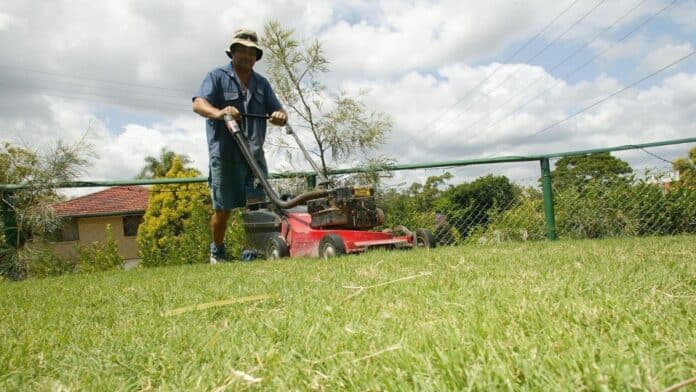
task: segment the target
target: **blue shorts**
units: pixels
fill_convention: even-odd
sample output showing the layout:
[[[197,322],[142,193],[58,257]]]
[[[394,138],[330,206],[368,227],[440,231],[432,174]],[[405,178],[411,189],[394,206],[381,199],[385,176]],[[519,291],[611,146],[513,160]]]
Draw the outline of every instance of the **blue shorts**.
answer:
[[[242,162],[237,162],[216,157],[211,157],[209,163],[209,175],[208,182],[211,192],[212,204],[214,210],[229,210],[240,207],[244,207],[247,202],[247,197],[263,197],[263,191],[255,188],[254,183],[255,177],[246,163]]]

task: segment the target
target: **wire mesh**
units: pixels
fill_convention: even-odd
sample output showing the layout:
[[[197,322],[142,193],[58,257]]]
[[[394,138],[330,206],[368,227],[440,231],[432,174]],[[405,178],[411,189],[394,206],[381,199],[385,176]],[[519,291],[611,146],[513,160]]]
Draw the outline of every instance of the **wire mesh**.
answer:
[[[455,177],[448,185],[434,191],[416,187],[421,193],[406,189],[389,188],[380,192],[378,205],[387,212],[386,226],[400,224],[411,228],[422,227],[432,231],[439,245],[470,243],[484,244],[511,241],[529,241],[546,239],[547,229],[543,206],[543,198],[538,179],[509,180],[504,176],[487,175],[470,182],[457,182]],[[609,182],[602,179],[591,180],[572,186],[564,186],[553,181],[553,195],[556,230],[559,237],[576,239],[632,236],[670,235],[696,233],[696,187],[683,185],[680,181],[672,179],[657,179],[653,176],[626,176],[615,182]],[[431,196],[422,196],[429,191]]]

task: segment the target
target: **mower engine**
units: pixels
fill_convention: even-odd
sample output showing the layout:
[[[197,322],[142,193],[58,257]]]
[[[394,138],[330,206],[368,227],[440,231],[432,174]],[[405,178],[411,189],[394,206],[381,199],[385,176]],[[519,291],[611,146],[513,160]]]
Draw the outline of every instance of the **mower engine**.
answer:
[[[311,216],[310,226],[315,229],[331,228],[336,229],[367,230],[384,223],[384,213],[376,207],[374,188],[370,187],[358,188],[344,188],[331,189],[326,197],[311,200],[307,201],[307,211]]]

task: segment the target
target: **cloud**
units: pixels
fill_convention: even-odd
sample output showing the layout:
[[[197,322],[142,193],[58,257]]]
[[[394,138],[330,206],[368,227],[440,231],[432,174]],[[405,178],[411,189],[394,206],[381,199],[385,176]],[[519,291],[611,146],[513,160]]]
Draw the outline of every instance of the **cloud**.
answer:
[[[653,72],[694,51],[694,48],[692,44],[687,42],[678,44],[670,42],[668,42],[653,50],[648,53],[637,66],[637,70],[646,74]]]
[[[162,147],[188,154],[202,173],[208,172],[203,119],[191,112],[190,99],[207,71],[227,61],[223,52],[234,28],[244,26],[260,30],[272,18],[297,31],[298,37],[322,42],[331,64],[325,79],[329,88],[341,88],[354,92],[367,87],[366,105],[389,114],[395,120],[394,130],[381,153],[398,158],[400,163],[554,151],[682,137],[694,119],[694,65],[680,67],[681,73],[628,92],[591,111],[535,137],[529,135],[626,85],[622,77],[663,64],[659,63],[694,47],[684,38],[693,26],[692,9],[684,5],[661,20],[670,27],[654,32],[648,30],[616,46],[616,31],[625,31],[668,3],[664,0],[651,0],[624,19],[615,31],[592,44],[593,54],[608,49],[594,73],[579,82],[562,80],[542,67],[522,62],[594,6],[580,1],[509,65],[499,63],[561,12],[567,5],[545,0],[521,2],[427,1],[275,1],[233,4],[221,1],[207,2],[205,7],[185,1],[107,1],[85,4],[61,0],[38,5],[36,1],[9,2],[0,14],[0,48],[4,61],[0,68],[0,140],[46,143],[60,139],[76,140],[88,130],[98,155],[87,177],[107,179],[130,178],[138,173],[147,155],[157,155]],[[586,41],[635,4],[633,0],[608,1],[546,53],[550,58],[561,58],[566,50]],[[274,156],[271,169],[287,166],[279,157]],[[629,62],[627,68],[611,68],[617,62]],[[301,158],[291,167],[304,169]],[[540,94],[517,112],[511,111]],[[257,69],[263,74],[265,64],[261,60]],[[519,170],[512,168],[510,172],[519,177]]]
[[[0,12],[0,31],[4,30],[9,28],[9,27],[13,22],[13,17],[9,14]]]
[[[395,83],[356,85],[353,89],[369,87],[370,91],[370,106],[391,113],[396,113],[394,131],[385,149],[403,163],[421,161],[460,159],[499,155],[501,150],[511,154],[545,153],[610,145],[645,142],[681,137],[690,126],[690,116],[696,115],[695,74],[682,73],[671,77],[649,90],[630,90],[583,114],[535,136],[536,132],[575,113],[623,87],[616,79],[603,76],[573,85],[561,83],[549,75],[543,76],[544,85],[559,85],[520,112],[508,115],[516,106],[510,103],[494,114],[489,111],[507,101],[508,95],[517,93],[515,87],[473,103],[466,112],[458,112],[458,108],[445,111],[444,119],[460,115],[455,121],[438,121],[437,115],[444,111],[438,102],[451,101],[446,91],[460,91],[460,78],[436,83],[419,74],[410,74]],[[472,76],[468,84],[473,84],[488,75],[490,67],[465,68],[456,71],[448,70],[450,75],[467,74]],[[539,68],[527,67],[519,73],[520,84],[524,85],[526,80],[538,78]],[[457,107],[465,106],[478,98],[473,96]],[[481,119],[478,126],[469,128],[470,124]]]
[[[684,27],[689,31],[692,32],[696,31],[696,7],[692,0],[689,2],[679,2],[670,13],[671,16],[674,21]]]

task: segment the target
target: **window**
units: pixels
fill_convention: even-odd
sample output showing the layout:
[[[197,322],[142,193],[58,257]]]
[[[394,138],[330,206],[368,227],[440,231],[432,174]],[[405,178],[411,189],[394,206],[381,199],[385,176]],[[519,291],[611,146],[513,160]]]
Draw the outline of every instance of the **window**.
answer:
[[[123,231],[124,236],[129,237],[136,236],[138,229],[139,225],[143,222],[143,215],[132,215],[128,216],[123,216]]]
[[[51,232],[50,238],[56,241],[60,242],[71,241],[75,241],[79,240],[79,233],[77,221],[75,218],[66,218],[62,223],[61,227],[52,233]]]

